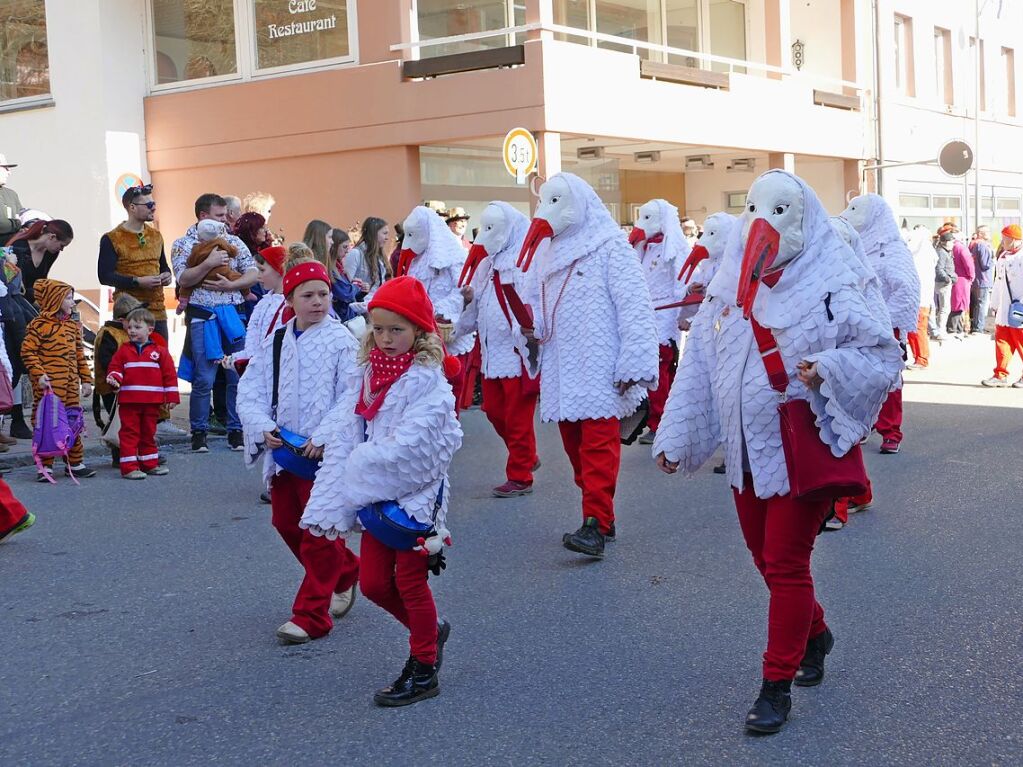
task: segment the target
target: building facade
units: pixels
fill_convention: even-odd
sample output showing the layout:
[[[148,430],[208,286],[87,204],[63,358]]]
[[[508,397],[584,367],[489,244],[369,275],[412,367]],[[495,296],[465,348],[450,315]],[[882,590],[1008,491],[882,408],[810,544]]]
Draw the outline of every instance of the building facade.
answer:
[[[956,0],[877,0],[830,0],[10,0],[0,5],[5,40],[0,55],[0,151],[19,164],[10,181],[26,205],[71,221],[77,235],[53,273],[100,297],[95,270],[98,237],[122,218],[117,191],[136,176],[155,183],[159,226],[170,241],[192,222],[192,200],[204,191],[238,195],[265,190],[277,199],[270,225],[295,241],[313,217],[346,228],[370,214],[399,222],[413,205],[427,198],[465,207],[475,220],[489,199],[506,199],[527,212],[534,198],[531,184],[520,185],[505,171],[500,148],[507,130],[522,126],[538,137],[540,178],[565,169],[587,177],[622,224],[650,197],[665,197],[698,221],[719,210],[741,211],[752,179],[768,168],[785,167],[807,178],[833,213],[842,209],[848,196],[876,183],[909,224],[962,215],[953,203],[965,186],[929,165],[866,170],[883,161],[929,160],[949,137],[973,139],[967,55],[971,14]],[[1019,214],[1019,170],[1008,155],[1023,136],[1015,111],[1015,55],[1006,29],[1019,26],[1015,7],[1010,25],[984,17],[980,39],[986,65],[1000,69],[1006,82],[989,73],[980,133],[982,196],[1000,220]]]

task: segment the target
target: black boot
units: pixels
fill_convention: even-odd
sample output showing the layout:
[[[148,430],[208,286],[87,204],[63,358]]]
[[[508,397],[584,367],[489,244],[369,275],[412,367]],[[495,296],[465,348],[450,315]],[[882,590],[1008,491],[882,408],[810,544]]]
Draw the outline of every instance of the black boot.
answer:
[[[777,732],[784,726],[791,708],[791,681],[771,681],[764,679],[760,694],[747,715],[745,723],[747,729],[754,732],[768,734]]]
[[[450,623],[445,619],[438,620],[438,633],[436,645],[437,648],[435,666],[438,673],[441,668],[443,657],[444,646],[449,637],[451,629]]]
[[[824,677],[824,666],[825,656],[829,654],[834,645],[834,638],[830,629],[826,628],[823,632],[808,640],[806,651],[795,677],[794,682],[797,686],[809,687],[819,685]]]
[[[605,543],[604,536],[600,533],[597,520],[593,517],[588,517],[580,528],[576,532],[563,534],[563,547],[575,552],[598,558],[603,558]]]
[[[33,437],[33,431],[26,423],[22,406],[16,404],[11,414],[11,418],[10,437],[17,439],[26,439],[31,440]]]
[[[436,666],[422,663],[411,656],[398,679],[390,686],[379,691],[374,696],[374,701],[377,705],[385,707],[396,707],[410,705],[425,699],[437,696],[440,691]]]

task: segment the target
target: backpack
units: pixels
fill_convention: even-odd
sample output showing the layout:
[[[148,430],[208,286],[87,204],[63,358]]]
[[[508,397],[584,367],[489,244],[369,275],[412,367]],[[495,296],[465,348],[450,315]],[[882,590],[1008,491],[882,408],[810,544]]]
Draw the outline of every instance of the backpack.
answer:
[[[51,472],[42,463],[43,458],[67,457],[78,438],[84,434],[85,428],[84,413],[80,406],[67,407],[49,388],[42,396],[38,405],[37,418],[32,441],[32,453],[39,472],[51,483],[56,484]],[[68,472],[74,482],[78,484],[68,461]]]

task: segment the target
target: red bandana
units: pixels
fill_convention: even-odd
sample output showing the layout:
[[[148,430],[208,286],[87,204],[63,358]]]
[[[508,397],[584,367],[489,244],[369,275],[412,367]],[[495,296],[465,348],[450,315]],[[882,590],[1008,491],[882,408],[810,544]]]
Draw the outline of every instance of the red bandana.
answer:
[[[382,405],[388,390],[412,365],[416,354],[412,351],[393,357],[388,356],[377,347],[369,352],[369,364],[364,377],[360,398],[354,412],[367,420],[373,419]]]

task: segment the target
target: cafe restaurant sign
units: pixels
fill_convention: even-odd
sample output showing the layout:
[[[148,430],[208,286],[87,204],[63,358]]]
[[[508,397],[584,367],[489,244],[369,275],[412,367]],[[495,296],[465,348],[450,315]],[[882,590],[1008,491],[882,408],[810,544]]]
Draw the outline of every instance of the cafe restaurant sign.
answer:
[[[272,23],[268,25],[268,33],[271,40],[314,32],[333,30],[337,25],[336,13],[329,16],[311,19],[303,17],[281,24]],[[299,16],[317,11],[317,0],[287,0],[287,11],[294,16]]]

